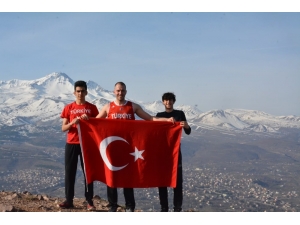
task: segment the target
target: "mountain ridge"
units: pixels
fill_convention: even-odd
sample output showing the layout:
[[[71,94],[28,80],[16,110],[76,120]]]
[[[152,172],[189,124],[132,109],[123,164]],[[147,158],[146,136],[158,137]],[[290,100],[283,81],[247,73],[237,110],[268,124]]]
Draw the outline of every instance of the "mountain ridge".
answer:
[[[7,81],[0,81],[0,116],[0,126],[6,125],[11,126],[30,124],[35,125],[60,124],[60,114],[64,106],[74,100],[73,90],[74,80],[65,73],[54,72],[38,79],[32,80],[20,80],[14,79]],[[204,129],[234,132],[242,132],[274,134],[279,134],[281,128],[293,128],[300,129],[300,117],[292,115],[276,116],[257,110],[233,109],[220,109],[203,112],[196,106],[184,105],[174,107],[185,112],[187,119],[193,130],[199,130]],[[88,94],[86,99],[97,106],[99,110],[107,103],[115,99],[113,92],[105,89],[93,81],[87,80],[88,90]],[[150,114],[155,116],[157,112],[165,110],[161,100],[155,100],[147,103],[141,102],[137,102]]]

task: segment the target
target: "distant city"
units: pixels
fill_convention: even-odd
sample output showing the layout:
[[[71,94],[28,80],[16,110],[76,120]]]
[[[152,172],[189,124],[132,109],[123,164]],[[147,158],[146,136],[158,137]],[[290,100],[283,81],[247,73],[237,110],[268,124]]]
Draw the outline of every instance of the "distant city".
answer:
[[[286,211],[290,212],[299,211],[300,205],[291,203],[298,197],[297,191],[272,191],[254,182],[253,178],[249,175],[241,173],[231,174],[227,173],[225,167],[222,173],[212,168],[192,168],[184,166],[184,198],[183,211],[196,211],[194,212],[207,211],[225,212],[264,211],[272,212],[281,211]],[[0,183],[2,190],[7,190],[19,192],[26,191],[38,194],[47,194],[53,197],[64,197],[64,171],[55,171],[51,169],[34,169],[32,170],[8,171],[1,171]],[[136,208],[145,211],[159,211],[160,208],[157,188],[135,189],[136,204]],[[102,198],[107,200],[106,193],[106,187],[103,183],[94,182],[95,195],[99,195]],[[76,190],[76,197],[83,197],[83,182],[82,171],[78,171]],[[173,194],[173,190],[169,187],[169,203],[170,211],[172,208]],[[119,189],[119,205],[124,204],[124,199],[121,188]]]

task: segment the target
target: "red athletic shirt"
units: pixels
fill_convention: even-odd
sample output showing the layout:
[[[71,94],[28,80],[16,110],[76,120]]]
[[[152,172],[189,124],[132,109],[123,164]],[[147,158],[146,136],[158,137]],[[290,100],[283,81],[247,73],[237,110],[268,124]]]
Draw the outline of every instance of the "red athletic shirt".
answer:
[[[66,118],[70,122],[75,118],[84,114],[85,114],[89,117],[96,117],[98,114],[99,113],[97,108],[96,105],[86,102],[85,104],[81,105],[76,104],[76,102],[73,102],[73,103],[66,105],[62,112],[60,116],[62,118]],[[67,134],[67,143],[72,144],[79,144],[78,130],[77,129],[76,124],[73,124],[69,130]]]
[[[135,120],[134,111],[133,112],[132,102],[128,101],[125,104],[120,106],[115,104],[115,102],[110,102],[109,111],[107,117],[109,119],[122,119],[131,120]]]

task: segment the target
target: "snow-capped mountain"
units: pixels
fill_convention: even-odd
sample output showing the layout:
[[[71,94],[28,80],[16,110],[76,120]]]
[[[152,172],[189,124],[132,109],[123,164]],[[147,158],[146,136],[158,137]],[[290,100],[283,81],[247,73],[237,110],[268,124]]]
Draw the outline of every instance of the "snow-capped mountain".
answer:
[[[11,126],[28,124],[35,125],[60,124],[60,114],[64,106],[75,99],[73,94],[74,88],[74,81],[67,75],[63,73],[52,73],[37,80],[18,80],[0,81],[0,126],[3,125]],[[296,116],[274,116],[260,111],[239,109],[213,110],[206,112],[200,111],[196,106],[180,105],[175,108],[184,111],[188,121],[194,130],[202,129],[234,131],[234,132],[277,133],[280,128],[300,128],[300,117]],[[107,103],[115,99],[112,91],[106,90],[96,83],[92,81],[87,81],[88,89],[87,101],[95,104],[100,109]],[[149,103],[137,102],[150,114],[155,116],[157,112],[165,110],[162,102],[158,100]]]
[[[235,109],[228,109],[224,110],[213,110],[200,114],[192,119],[191,122],[195,129],[208,129],[236,131],[247,132],[272,133],[278,133],[280,128],[294,128],[299,129],[300,125],[299,121],[300,117],[294,116],[275,116],[259,111],[255,110]]]
[[[299,126],[300,118],[299,116],[274,116],[270,114],[263,112],[255,110],[230,109],[225,110],[225,111],[236,116],[237,117],[242,121],[249,124],[254,125],[264,125],[265,128],[274,129],[278,129],[283,127],[294,128],[300,128]]]
[[[75,100],[73,95],[74,87],[74,82],[70,77],[63,73],[53,73],[39,79],[33,80],[20,80],[0,81],[0,116],[0,124],[9,125],[9,126],[25,124],[55,122],[59,121],[59,117],[62,110],[65,105]],[[87,100],[94,103],[100,108],[107,102],[114,99],[113,93],[106,90],[92,81],[88,81],[88,91]]]
[[[249,126],[249,125],[240,120],[239,118],[231,113],[229,113],[223,110],[213,110],[205,113],[201,113],[199,116],[195,117],[193,121],[196,123],[199,122],[209,125],[213,126],[226,127],[230,127],[238,129],[243,129]]]

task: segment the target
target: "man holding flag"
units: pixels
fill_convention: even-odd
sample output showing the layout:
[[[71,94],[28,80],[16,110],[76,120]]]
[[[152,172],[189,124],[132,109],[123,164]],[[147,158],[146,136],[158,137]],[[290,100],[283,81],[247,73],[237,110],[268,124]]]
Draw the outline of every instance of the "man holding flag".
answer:
[[[74,84],[74,95],[77,99],[75,101],[65,106],[61,114],[62,122],[62,131],[67,132],[67,138],[65,148],[65,194],[66,200],[58,205],[61,208],[73,208],[74,188],[76,177],[78,158],[79,156],[81,165],[84,173],[84,167],[82,155],[82,150],[80,145],[77,127],[76,125],[78,124],[80,120],[87,120],[91,117],[95,117],[99,112],[96,105],[90,103],[86,101],[86,97],[88,93],[87,89],[87,85],[85,81],[78,80]],[[87,203],[87,210],[94,210],[96,209],[92,201],[93,197],[93,182],[85,184],[85,196]]]
[[[176,121],[180,121],[180,125],[188,136],[191,132],[191,128],[188,124],[184,113],[182,110],[177,110],[173,108],[173,106],[176,100],[176,98],[175,94],[171,92],[168,92],[163,94],[162,99],[163,104],[165,107],[165,111],[163,112],[159,112],[156,116],[168,118],[173,117]],[[174,196],[173,200],[174,208],[174,212],[180,212],[182,209],[183,191],[182,184],[183,180],[182,175],[182,157],[180,149],[179,151],[179,155],[177,171],[177,179],[176,186],[173,190]],[[159,189],[159,196],[161,208],[161,212],[168,212],[169,209],[168,204],[168,194],[167,187],[160,186]]]
[[[154,117],[150,115],[143,110],[141,106],[135,103],[125,100],[126,92],[127,94],[126,85],[122,82],[117,82],[114,88],[115,100],[105,105],[100,112],[95,118],[102,118],[122,120],[135,120],[135,114],[142,119],[150,121],[164,121],[175,122],[173,117],[169,118],[162,118]],[[124,187],[123,191],[125,199],[126,211],[134,212],[135,207],[135,203],[134,192],[133,188],[129,187],[128,188]],[[107,193],[110,209],[109,211],[113,212],[117,211],[118,203],[117,205],[118,197],[117,188],[107,186]],[[111,170],[116,170],[120,167],[113,167],[109,162],[106,156],[106,152],[104,153],[102,150],[102,157],[107,165],[111,166]],[[135,154],[135,160],[142,158],[142,151],[138,151],[136,147]],[[105,147],[110,143],[117,139],[113,135],[112,140],[107,140]],[[127,140],[122,139],[123,142]],[[106,148],[101,148],[103,149],[106,151]]]

